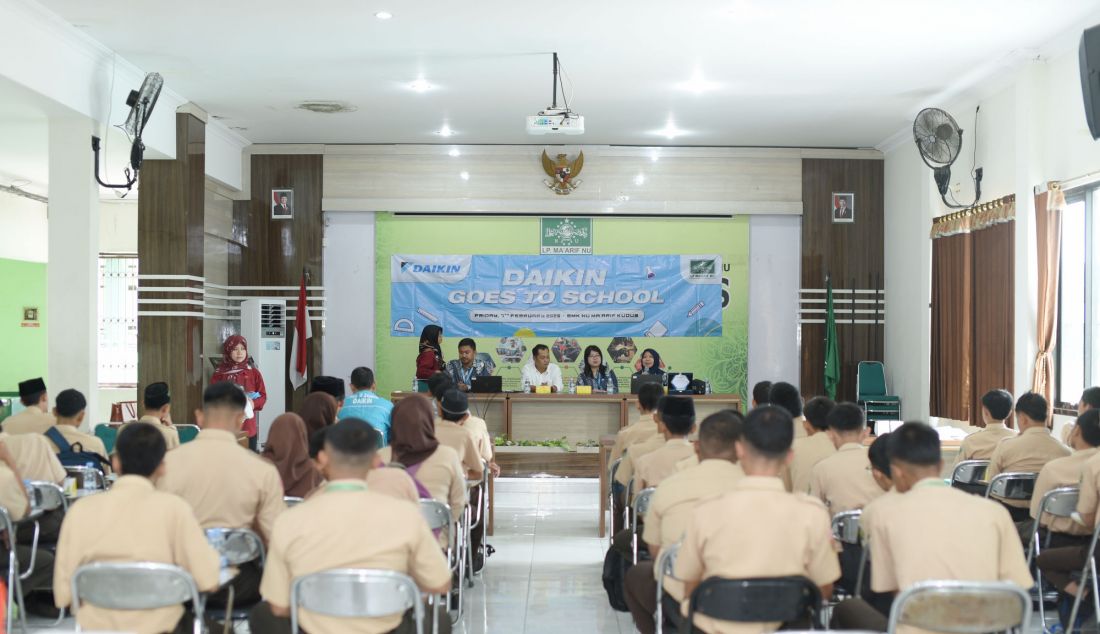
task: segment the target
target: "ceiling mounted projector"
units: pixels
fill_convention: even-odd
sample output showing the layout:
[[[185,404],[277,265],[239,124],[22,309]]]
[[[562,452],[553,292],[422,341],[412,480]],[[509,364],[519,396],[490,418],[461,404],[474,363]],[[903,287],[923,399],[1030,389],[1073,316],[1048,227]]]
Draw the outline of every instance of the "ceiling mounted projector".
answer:
[[[553,88],[551,105],[537,114],[526,118],[526,129],[528,134],[535,135],[558,134],[575,135],[584,134],[584,117],[572,111],[569,106],[569,101],[565,94],[564,88],[561,84],[559,69],[560,65],[556,51],[553,55]],[[562,94],[565,104],[564,108],[559,107],[557,103],[558,86],[562,87]]]

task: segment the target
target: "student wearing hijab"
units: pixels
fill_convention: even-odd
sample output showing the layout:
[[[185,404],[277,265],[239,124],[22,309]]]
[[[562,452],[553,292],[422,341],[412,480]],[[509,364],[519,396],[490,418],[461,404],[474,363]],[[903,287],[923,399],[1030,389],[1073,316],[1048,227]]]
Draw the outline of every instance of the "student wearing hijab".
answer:
[[[618,384],[616,374],[603,361],[599,346],[591,345],[585,348],[582,365],[582,370],[578,376],[578,385],[591,386],[593,392],[602,393],[618,393]]]
[[[338,408],[336,400],[329,394],[325,392],[312,392],[305,398],[298,412],[304,423],[309,444],[309,456],[314,459],[323,445],[323,438],[319,432],[336,422]]]
[[[662,361],[658,352],[652,348],[648,348],[643,350],[642,354],[639,360],[637,369],[639,374],[650,374],[660,376],[666,373],[662,368]]]
[[[443,328],[436,325],[428,325],[422,331],[419,342],[418,355],[416,359],[416,379],[427,379],[437,372],[442,372],[444,368],[444,361],[442,351]]]
[[[400,464],[429,491],[434,499],[448,504],[454,518],[459,518],[466,504],[466,481],[462,465],[457,452],[450,447],[441,444],[435,437],[434,417],[431,402],[427,397],[417,394],[402,399],[395,405],[392,418],[391,445],[379,451],[384,462]]]
[[[228,381],[236,384],[242,388],[252,405],[252,416],[244,421],[242,429],[248,437],[249,448],[256,452],[258,437],[258,413],[265,406],[267,394],[262,375],[259,369],[250,364],[246,339],[239,335],[232,335],[223,342],[223,359],[211,378],[211,385],[223,381]]]
[[[269,460],[276,466],[283,484],[285,496],[305,497],[323,482],[323,478],[310,456],[305,423],[301,417],[293,413],[286,413],[274,419],[261,455]]]

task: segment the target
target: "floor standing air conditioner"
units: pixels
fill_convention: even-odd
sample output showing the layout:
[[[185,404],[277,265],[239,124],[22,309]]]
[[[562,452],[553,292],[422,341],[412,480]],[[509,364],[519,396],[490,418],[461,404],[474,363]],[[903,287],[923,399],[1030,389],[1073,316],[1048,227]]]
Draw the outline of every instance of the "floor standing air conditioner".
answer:
[[[258,440],[261,446],[265,443],[271,424],[277,417],[285,412],[287,372],[286,343],[286,304],[285,300],[263,299],[248,299],[241,302],[241,333],[247,340],[250,354],[256,366],[262,374],[267,392],[266,404],[259,414]]]

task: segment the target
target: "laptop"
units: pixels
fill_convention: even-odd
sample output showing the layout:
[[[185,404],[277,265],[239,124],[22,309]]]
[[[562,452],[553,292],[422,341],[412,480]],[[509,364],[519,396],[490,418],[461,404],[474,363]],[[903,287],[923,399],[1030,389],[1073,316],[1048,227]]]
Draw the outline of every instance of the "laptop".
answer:
[[[500,393],[503,391],[502,386],[502,376],[474,376],[471,380],[470,392],[475,393]]]
[[[692,389],[693,373],[689,372],[684,372],[680,373],[668,373],[668,394],[681,395],[695,394]]]
[[[638,394],[642,386],[651,383],[659,385],[662,385],[662,376],[639,372],[631,375],[630,394]]]

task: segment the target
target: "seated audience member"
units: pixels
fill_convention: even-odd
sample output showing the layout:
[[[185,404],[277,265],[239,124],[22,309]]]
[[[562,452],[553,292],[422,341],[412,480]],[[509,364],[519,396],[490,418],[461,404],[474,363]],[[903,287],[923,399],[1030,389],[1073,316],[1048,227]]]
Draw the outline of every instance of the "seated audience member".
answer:
[[[0,443],[0,506],[6,510],[12,522],[16,522],[24,518],[30,510],[28,498],[23,483],[23,479],[15,459],[5,443]],[[50,588],[51,579],[54,563],[53,555],[49,549],[40,548],[36,555],[33,569],[27,579],[22,580],[21,585],[24,597],[36,589]],[[21,572],[25,572],[31,561],[32,548],[28,545],[16,544],[15,548]],[[0,540],[0,574],[6,583],[8,578],[9,566],[8,540]]]
[[[994,581],[1012,582],[1026,590],[1033,584],[1012,520],[1003,507],[989,500],[962,492],[947,485],[941,477],[943,467],[939,434],[926,424],[909,422],[889,435],[890,471],[898,494],[889,498],[884,509],[878,509],[868,534],[871,568],[871,589],[877,593],[899,592],[927,580]],[[860,598],[841,602],[834,614],[834,628],[885,631],[888,617]]]
[[[767,404],[768,404],[769,395],[772,385],[771,381],[764,380],[758,382],[753,386],[752,395],[752,408]]]
[[[625,581],[625,597],[637,628],[643,634],[653,634],[656,630],[654,615],[656,608],[656,578],[653,563],[661,548],[680,542],[683,536],[692,511],[700,502],[732,490],[744,474],[737,464],[735,444],[740,437],[743,418],[740,412],[725,410],[710,415],[700,424],[697,450],[700,460],[699,464],[668,477],[656,488],[645,516],[644,531],[641,538],[653,559],[639,562],[627,571]],[[673,579],[665,583],[665,591],[677,602],[683,599],[682,586]]]
[[[56,428],[66,442],[76,451],[90,452],[99,455],[103,461],[102,465],[105,471],[109,472],[109,459],[105,446],[100,438],[79,431],[80,426],[84,420],[87,403],[83,394],[73,389],[67,389],[59,393],[56,398],[53,413],[56,420]],[[61,448],[55,447],[56,451],[60,452]]]
[[[1033,520],[1037,517],[1043,496],[1055,488],[1079,485],[1084,475],[1086,464],[1098,455],[1100,444],[1100,409],[1079,415],[1069,437],[1070,446],[1073,450],[1072,455],[1052,460],[1042,467],[1035,485],[1030,506],[1030,518],[1021,523],[1021,536],[1025,538],[1025,546],[1032,537]],[[1045,516],[1040,520],[1042,539],[1049,530],[1051,534],[1051,547],[1067,546],[1088,543],[1092,530],[1068,518]]]
[[[109,491],[82,499],[71,507],[63,525],[55,557],[53,591],[57,607],[68,607],[72,603],[71,582],[73,574],[80,566],[97,562],[155,562],[179,566],[191,575],[200,591],[208,592],[217,589],[219,581],[219,555],[211,546],[188,504],[177,496],[155,490],[152,480],[165,474],[164,458],[166,450],[163,435],[149,424],[132,424],[118,434],[113,458],[114,469],[121,476]],[[181,634],[192,631],[192,616],[182,605],[149,610],[108,610],[84,603],[75,617],[82,629],[151,633],[172,632]]]
[[[261,456],[271,462],[279,473],[284,495],[294,497],[305,497],[324,481],[315,463],[310,457],[305,424],[299,415],[292,413],[286,413],[277,417],[272,423]]]
[[[158,382],[147,385],[143,394],[143,413],[137,422],[153,424],[164,437],[167,450],[170,451],[181,444],[178,431],[174,426],[171,415],[171,398],[168,384],[163,382]],[[130,424],[126,423],[120,427],[119,433]]]
[[[1084,389],[1077,405],[1077,412],[1078,416],[1092,409],[1100,409],[1100,386],[1095,386]],[[1063,443],[1069,445],[1069,437],[1074,427],[1074,423],[1068,423],[1062,426],[1061,437]]]
[[[768,393],[768,404],[779,406],[786,410],[791,416],[793,420],[794,439],[806,437],[809,433],[805,424],[803,405],[803,400],[797,388],[790,383],[782,382],[773,383]]]
[[[158,490],[178,495],[190,505],[199,524],[204,528],[242,528],[254,530],[265,543],[269,542],[276,517],[285,510],[283,483],[275,466],[250,450],[240,446],[236,438],[245,420],[246,396],[236,384],[226,381],[210,385],[204,391],[202,409],[194,412],[201,432],[194,440],[167,454],[164,460],[167,472],[155,481]],[[259,600],[260,562],[242,564],[232,582],[236,603],[246,604]],[[224,591],[211,598],[217,605],[223,604]]]
[[[695,449],[688,437],[695,429],[695,412],[693,400],[689,397],[665,396],[659,400],[655,419],[658,425],[659,434],[665,439],[665,443],[653,451],[636,459],[636,466],[634,492],[636,494],[645,488],[657,486],[667,477],[675,473],[677,463],[695,453]]]
[[[1016,403],[1016,419],[1019,436],[1005,439],[998,443],[991,458],[986,474],[987,481],[991,481],[997,474],[1011,472],[1038,473],[1049,461],[1070,455],[1070,450],[1055,438],[1046,426],[1048,411],[1048,404],[1045,398],[1038,394],[1028,392],[1021,396]],[[1030,503],[1025,500],[999,500],[1008,507],[1010,513],[1015,521],[1027,520]]]
[[[336,422],[339,407],[336,400],[329,394],[325,392],[316,392],[308,394],[299,408],[299,413],[306,427],[309,444],[309,456],[314,459],[321,447],[322,439],[321,431]]]
[[[42,434],[55,424],[54,418],[49,413],[49,403],[46,385],[41,377],[20,382],[18,388],[21,403],[26,409],[5,419],[3,423],[4,431],[12,435],[27,434]]]
[[[367,483],[370,490],[401,500],[416,503],[422,498],[431,499],[431,495],[426,492],[421,496],[415,480],[398,465],[387,466],[377,452],[373,457],[372,468],[367,477]],[[321,430],[315,437],[323,449],[324,435],[331,426]],[[315,460],[311,460],[317,470],[319,478],[324,485],[324,479]],[[316,488],[311,491],[310,495],[317,492],[321,488]],[[343,420],[362,420],[353,418],[347,418]]]
[[[377,387],[374,372],[368,367],[358,367],[353,370],[350,377],[350,382],[353,394],[345,400],[336,417],[340,420],[347,418],[357,418],[364,420],[379,432],[381,444],[379,448],[388,445],[389,441],[393,403],[375,393]]]
[[[342,379],[335,377],[323,375],[318,375],[312,379],[309,392],[314,393],[320,392],[327,393],[335,399],[337,411],[343,406],[345,399],[345,385]]]
[[[987,392],[981,399],[982,407],[982,419],[986,427],[968,436],[962,442],[954,464],[967,460],[989,460],[992,456],[995,449],[1000,440],[1017,436],[1016,431],[1008,427],[1006,423],[1013,411],[1012,395],[1005,390],[998,389]]]
[[[479,466],[483,466],[480,461],[484,460],[495,473],[499,473],[499,469],[493,461],[492,446],[483,420],[479,419],[471,423],[472,417],[469,412],[467,395],[453,387],[444,393],[439,405],[443,421],[436,421],[436,437],[442,437],[452,425],[465,430],[474,438],[478,452]],[[479,572],[483,566],[483,553],[481,548],[484,537],[486,522],[481,522],[471,532],[471,541],[470,546],[475,554],[473,563],[474,571]],[[483,484],[480,484],[469,490],[470,499],[475,501],[482,495],[488,495]],[[468,478],[474,480],[471,474]]]
[[[828,397],[820,396],[812,399],[806,404],[800,426],[804,434],[802,438],[796,438],[792,447],[793,457],[782,473],[782,478],[788,491],[805,494],[810,492],[812,470],[817,463],[836,452],[836,447],[828,433],[827,417],[836,404]]]
[[[658,431],[654,416],[658,401],[663,394],[663,389],[659,384],[647,383],[638,388],[637,403],[638,417],[635,421],[618,431],[615,441],[610,454],[609,463],[619,459],[627,448],[636,442],[642,441],[657,435]]]
[[[494,368],[492,364],[487,362],[483,359],[477,357],[476,342],[471,338],[463,338],[458,345],[458,358],[446,363],[444,372],[461,392],[470,392],[474,377],[483,377],[492,375]]]
[[[730,492],[700,503],[692,512],[674,569],[674,576],[684,582],[684,597],[688,598],[703,580],[713,577],[740,579],[768,577],[803,576],[820,587],[822,596],[829,597],[840,572],[837,556],[834,549],[829,516],[821,502],[806,495],[786,493],[779,477],[783,464],[790,460],[794,426],[790,414],[784,409],[771,404],[753,410],[747,415],[736,448],[738,463],[745,475]],[[745,632],[747,625],[724,622],[697,615],[693,624],[706,633]],[[774,631],[781,623],[754,624],[754,631]]]
[[[822,500],[831,515],[861,508],[884,492],[871,474],[867,448],[862,445],[868,433],[863,410],[853,403],[839,403],[831,410],[827,418],[828,429],[827,434],[831,439],[837,451],[819,462],[813,467],[810,486],[810,494]]]
[[[480,454],[473,433],[455,422],[442,417],[442,403],[446,394],[453,390],[457,392],[448,379],[445,383],[438,384],[433,393],[437,415],[433,418],[436,429],[436,437],[442,444],[452,447],[458,454],[468,479],[473,480],[480,480],[483,472]],[[457,410],[457,396],[452,404]],[[458,393],[464,398],[464,394]]]
[[[255,607],[250,616],[250,631],[267,634],[290,633],[290,589],[294,579],[321,571],[350,568],[390,570],[411,576],[424,593],[439,594],[450,590],[451,571],[418,508],[370,490],[366,483],[378,442],[378,432],[362,420],[348,418],[327,429],[318,461],[328,482],[321,491],[281,516],[275,524],[261,587],[264,602]],[[413,611],[375,618],[353,620],[300,610],[301,629],[311,632],[413,632]],[[450,624],[445,613],[438,618],[442,628]]]
[[[43,435],[35,434],[28,434],[10,435],[6,430],[0,431],[0,443],[4,444],[11,453],[24,479],[50,482],[62,485],[66,477],[66,471],[58,459],[55,446]]]
[[[868,449],[867,454],[870,464],[870,475],[882,493],[865,504],[861,512],[860,527],[862,535],[869,534],[876,513],[887,506],[889,500],[897,496],[891,479],[888,449],[889,432],[877,436]],[[863,560],[863,544],[844,544],[839,556],[842,573],[838,585],[851,595],[855,594],[860,564]],[[888,614],[893,600],[893,593],[877,593],[870,590],[870,571],[865,569],[864,582],[861,590],[864,599],[883,614]]]
[[[454,449],[440,443],[435,434],[431,401],[423,395],[415,394],[402,399],[395,406],[393,414],[392,444],[378,452],[386,464],[397,464],[405,468],[406,472],[426,489],[435,500],[448,504],[455,522],[461,516],[467,500],[466,480],[462,465],[457,453]]]

